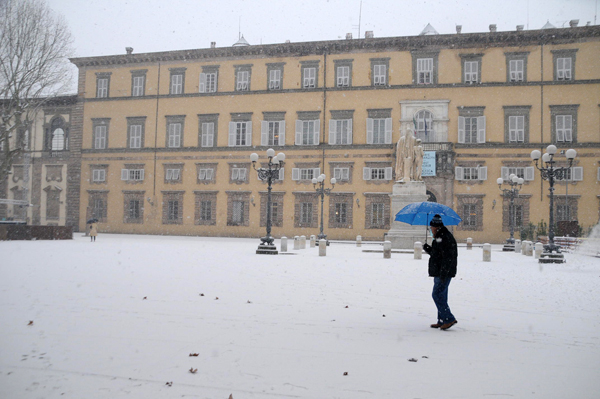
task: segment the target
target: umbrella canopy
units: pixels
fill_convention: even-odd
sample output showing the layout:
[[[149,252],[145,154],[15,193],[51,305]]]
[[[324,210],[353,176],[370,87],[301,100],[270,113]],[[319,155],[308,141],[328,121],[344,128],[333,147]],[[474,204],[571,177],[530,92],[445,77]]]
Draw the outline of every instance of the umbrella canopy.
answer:
[[[428,226],[434,215],[439,214],[441,217],[444,225],[458,225],[462,220],[458,214],[451,208],[447,206],[434,202],[424,201],[426,202],[420,202],[412,203],[406,206],[396,214],[395,221],[403,222],[412,225],[421,225]]]
[[[98,219],[94,218],[90,219],[85,223],[89,224],[96,223],[98,222]]]

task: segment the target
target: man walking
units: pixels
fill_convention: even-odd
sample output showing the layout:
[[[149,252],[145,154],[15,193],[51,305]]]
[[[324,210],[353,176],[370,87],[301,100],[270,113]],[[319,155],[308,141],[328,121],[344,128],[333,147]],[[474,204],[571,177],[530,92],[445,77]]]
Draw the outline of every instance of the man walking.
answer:
[[[445,331],[458,322],[450,310],[448,303],[448,289],[452,278],[456,276],[458,254],[456,240],[450,232],[443,224],[441,216],[437,214],[432,219],[430,223],[433,238],[432,245],[424,244],[423,248],[430,256],[428,268],[429,276],[434,278],[434,284],[432,296],[438,310],[438,319],[436,323],[431,325],[431,328],[439,328]]]

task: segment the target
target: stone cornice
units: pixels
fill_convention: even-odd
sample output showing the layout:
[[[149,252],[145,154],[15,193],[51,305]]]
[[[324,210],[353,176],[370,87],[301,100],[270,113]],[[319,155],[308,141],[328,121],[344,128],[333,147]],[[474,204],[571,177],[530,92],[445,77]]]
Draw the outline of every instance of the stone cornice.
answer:
[[[196,60],[212,60],[238,58],[240,59],[291,56],[305,56],[329,54],[341,54],[360,51],[368,52],[424,50],[429,51],[437,51],[441,49],[455,49],[501,47],[517,47],[530,45],[575,43],[600,38],[600,26],[538,30],[435,35],[360,39],[257,45],[242,47],[229,47],[183,50],[136,54],[69,58],[77,67],[106,67],[116,65],[153,63],[158,62],[176,62]]]

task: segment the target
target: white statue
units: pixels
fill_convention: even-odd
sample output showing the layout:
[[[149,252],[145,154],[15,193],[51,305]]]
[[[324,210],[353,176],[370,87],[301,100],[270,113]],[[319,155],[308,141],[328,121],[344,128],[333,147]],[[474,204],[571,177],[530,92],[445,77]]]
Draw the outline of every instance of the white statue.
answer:
[[[396,151],[396,181],[403,181],[407,182],[411,180],[413,173],[413,162],[415,139],[413,132],[409,129],[407,129],[406,133],[398,140]]]
[[[413,174],[413,180],[418,181],[422,181],[422,168],[424,155],[424,151],[421,145],[421,139],[416,139],[416,145],[414,148]]]

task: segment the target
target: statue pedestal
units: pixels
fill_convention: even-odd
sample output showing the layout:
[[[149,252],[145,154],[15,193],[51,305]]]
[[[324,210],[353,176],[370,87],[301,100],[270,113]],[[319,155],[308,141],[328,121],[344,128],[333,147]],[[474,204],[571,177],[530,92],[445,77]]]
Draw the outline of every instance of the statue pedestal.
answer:
[[[425,242],[426,233],[426,226],[412,226],[402,222],[394,221],[395,215],[408,204],[416,202],[422,202],[427,201],[426,186],[423,181],[410,181],[408,182],[396,182],[393,187],[393,191],[391,195],[391,228],[387,234],[386,239],[392,243],[392,248],[397,249],[414,249],[414,242],[418,241]]]

